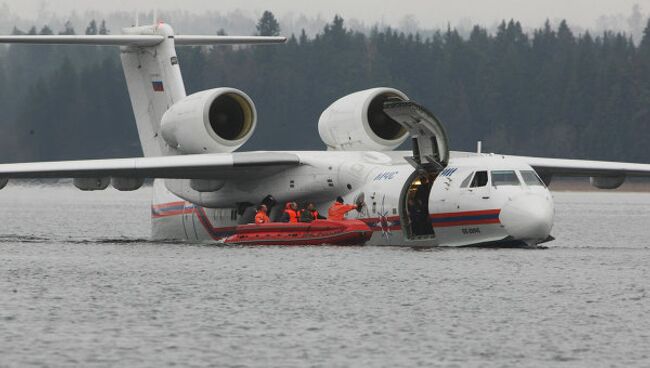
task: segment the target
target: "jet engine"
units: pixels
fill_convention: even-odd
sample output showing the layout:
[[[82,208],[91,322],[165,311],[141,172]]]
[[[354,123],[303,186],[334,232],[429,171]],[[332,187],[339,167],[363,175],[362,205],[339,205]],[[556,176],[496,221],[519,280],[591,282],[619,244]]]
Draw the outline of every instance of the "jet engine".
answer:
[[[161,132],[165,142],[175,149],[185,154],[216,153],[233,152],[244,144],[252,135],[256,127],[257,114],[253,101],[244,92],[231,88],[217,88],[196,93],[188,96],[172,106],[162,117],[161,126]]]
[[[320,137],[330,150],[341,151],[389,151],[395,149],[407,139],[409,131],[386,114],[383,109],[384,103],[390,99],[396,99],[406,101],[408,97],[400,91],[392,88],[375,88],[350,94],[338,100],[331,105],[321,114],[318,126]]]

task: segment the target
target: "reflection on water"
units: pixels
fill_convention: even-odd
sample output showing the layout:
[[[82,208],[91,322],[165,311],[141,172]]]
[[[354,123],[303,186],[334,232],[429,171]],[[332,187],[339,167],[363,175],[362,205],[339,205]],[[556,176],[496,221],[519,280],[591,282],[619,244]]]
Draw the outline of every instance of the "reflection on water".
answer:
[[[650,194],[556,193],[556,240],[545,250],[432,249],[423,251],[395,248],[353,247],[236,248],[148,242],[150,191],[85,193],[68,188],[8,188],[0,192],[0,326],[0,366],[159,366],[176,364],[182,366],[431,366],[542,366],[562,361],[571,366],[646,365],[649,359],[650,301],[650,245],[647,239],[650,220]]]

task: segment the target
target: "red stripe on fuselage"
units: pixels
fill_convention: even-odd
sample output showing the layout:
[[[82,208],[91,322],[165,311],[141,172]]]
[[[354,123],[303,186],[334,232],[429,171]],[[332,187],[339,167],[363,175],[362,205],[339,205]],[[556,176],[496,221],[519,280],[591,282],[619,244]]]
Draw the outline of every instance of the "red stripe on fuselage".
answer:
[[[472,216],[495,215],[499,215],[501,210],[499,209],[494,209],[490,210],[471,211],[461,212],[456,212],[446,213],[434,214],[430,215],[431,219],[438,218],[450,218],[457,217]]]
[[[185,206],[188,202],[172,202],[170,203],[160,204],[156,205],[152,205],[152,209],[157,209],[155,210],[163,209],[171,207]]]
[[[152,205],[151,209],[152,213],[152,218],[160,218],[181,215],[194,213],[194,206],[186,202],[172,202],[168,203],[156,205]]]
[[[496,224],[500,224],[500,220],[497,218],[495,219],[472,220],[464,221],[459,221],[440,223],[436,223],[432,224],[433,228],[452,227],[464,226],[473,225],[481,225]]]
[[[161,218],[174,216],[188,214],[192,214],[194,211],[193,207],[188,209],[169,211],[162,213],[152,212],[152,218]]]

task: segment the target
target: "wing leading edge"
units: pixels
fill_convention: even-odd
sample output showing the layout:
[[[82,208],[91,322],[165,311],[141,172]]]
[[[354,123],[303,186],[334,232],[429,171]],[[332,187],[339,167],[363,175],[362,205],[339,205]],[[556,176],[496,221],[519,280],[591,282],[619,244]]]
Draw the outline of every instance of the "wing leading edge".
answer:
[[[22,178],[100,178],[104,177],[137,178],[194,179],[243,179],[254,176],[265,175],[270,175],[301,164],[300,158],[295,154],[279,152],[245,152],[226,154],[208,154],[154,157],[96,160],[24,163],[0,165],[0,180]]]
[[[548,176],[589,177],[646,177],[650,178],[650,164],[644,164],[617,162],[563,159],[544,158],[520,156],[506,156],[526,162],[542,176]]]

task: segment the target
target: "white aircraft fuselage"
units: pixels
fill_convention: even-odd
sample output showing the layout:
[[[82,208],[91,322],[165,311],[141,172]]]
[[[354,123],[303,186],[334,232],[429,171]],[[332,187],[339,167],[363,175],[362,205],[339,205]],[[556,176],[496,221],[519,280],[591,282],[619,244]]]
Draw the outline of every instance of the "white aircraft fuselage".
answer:
[[[416,170],[403,159],[412,152],[292,152],[311,164],[286,171],[279,175],[228,183],[216,193],[199,193],[189,188],[189,180],[157,180],[154,185],[154,199],[152,207],[153,237],[157,239],[180,239],[190,241],[217,241],[232,234],[236,225],[251,220],[251,212],[240,213],[233,203],[250,203],[253,199],[259,202],[267,195],[273,195],[279,204],[271,212],[271,218],[277,218],[286,201],[313,202],[321,214],[325,214],[338,193],[345,191],[344,199],[350,204],[362,193],[367,205],[360,211],[351,211],[346,218],[363,220],[370,226],[374,233],[368,245],[436,246],[459,246],[478,245],[513,246],[538,244],[548,239],[553,223],[553,203],[551,194],[541,181],[523,179],[522,172],[535,173],[530,166],[518,160],[498,155],[457,154],[452,156],[447,167],[434,180],[430,192],[423,193],[428,205],[424,219],[413,219],[409,206],[408,195],[417,190]],[[513,172],[518,182],[503,184],[493,182],[491,173]],[[472,174],[486,172],[487,182],[471,184]],[[426,220],[431,224],[431,232],[417,228]]]

